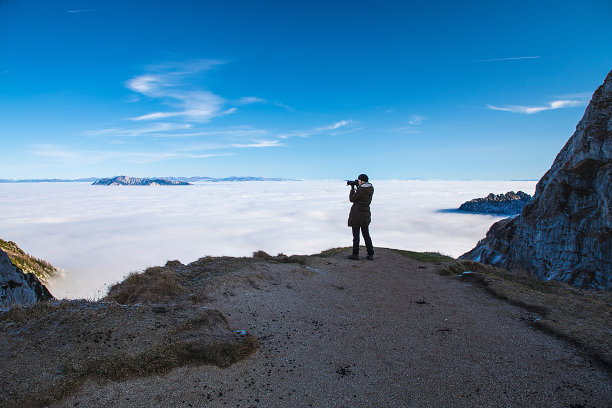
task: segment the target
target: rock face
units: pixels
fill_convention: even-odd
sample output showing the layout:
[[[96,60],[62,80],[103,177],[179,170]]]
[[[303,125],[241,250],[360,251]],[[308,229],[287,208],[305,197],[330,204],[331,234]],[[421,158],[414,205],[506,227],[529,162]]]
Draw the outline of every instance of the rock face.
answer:
[[[138,185],[142,186],[155,185],[190,185],[190,183],[183,181],[175,180],[159,179],[137,178],[130,177],[126,176],[117,176],[119,177],[101,179],[93,183],[93,185]]]
[[[59,269],[55,267],[48,262],[34,257],[26,253],[14,242],[0,239],[0,250],[4,251],[9,257],[14,266],[20,269],[25,274],[33,274],[43,283],[59,273]]]
[[[41,283],[35,275],[30,273],[24,274],[20,269],[13,265],[9,257],[4,251],[0,250],[0,306],[6,306],[17,303],[16,304],[26,305],[34,303],[38,301],[54,299],[46,287]]]
[[[480,241],[474,249],[460,257],[501,267],[513,272],[525,272],[536,276],[543,280],[555,280],[565,282],[582,288],[612,290],[612,74],[612,70],[594,94],[575,132],[557,156],[551,168],[538,183],[533,200],[524,206],[520,215],[500,221],[492,226],[484,239]]]
[[[505,194],[490,194],[486,197],[473,199],[464,203],[459,207],[459,211],[475,213],[502,214],[516,214],[520,213],[524,205],[531,201],[531,196],[521,191],[515,193],[511,191]]]

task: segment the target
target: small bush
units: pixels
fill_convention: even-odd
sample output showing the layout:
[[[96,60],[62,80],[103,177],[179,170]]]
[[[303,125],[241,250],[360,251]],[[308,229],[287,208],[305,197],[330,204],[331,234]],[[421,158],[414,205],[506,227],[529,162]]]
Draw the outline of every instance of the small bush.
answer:
[[[120,304],[131,304],[145,302],[158,302],[168,298],[177,296],[185,293],[187,289],[182,283],[181,277],[178,273],[163,267],[154,267],[146,269],[143,273],[132,273],[122,282],[111,286],[104,300],[109,301],[114,301]]]
[[[253,258],[261,260],[269,260],[273,257],[272,256],[265,252],[261,250],[257,250],[259,251],[254,252],[252,256]]]

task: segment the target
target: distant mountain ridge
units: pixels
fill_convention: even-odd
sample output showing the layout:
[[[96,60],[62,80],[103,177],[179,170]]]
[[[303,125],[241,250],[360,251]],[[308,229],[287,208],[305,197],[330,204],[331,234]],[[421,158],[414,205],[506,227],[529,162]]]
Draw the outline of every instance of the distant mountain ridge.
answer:
[[[93,182],[99,180],[99,178],[93,177],[88,178],[70,179],[0,179],[0,183],[36,183],[47,182],[51,183],[56,182]]]
[[[204,176],[178,177],[173,176],[171,177],[152,177],[146,179],[159,179],[177,181],[183,181],[188,183],[197,182],[225,182],[229,181],[232,182],[255,181],[289,181],[289,179],[279,178],[271,178],[247,176],[233,176],[222,178],[217,178]],[[61,182],[86,182],[93,183],[104,179],[97,177],[88,177],[90,178],[67,179],[0,179],[0,183],[42,183],[46,182],[50,183]]]
[[[205,177],[196,176],[194,177],[163,177],[169,180],[175,180],[191,182],[200,182],[204,181],[213,182],[225,182],[229,181],[232,182],[255,181],[288,181],[288,179],[278,178],[270,178],[247,176],[232,176],[223,178],[219,178]]]
[[[515,192],[511,191],[505,194],[495,194],[491,193],[486,197],[473,199],[464,203],[459,207],[459,211],[475,213],[500,214],[506,214],[511,215],[520,213],[524,205],[530,202],[532,198],[530,195],[522,191]]]
[[[95,181],[92,185],[137,185],[141,186],[158,185],[190,185],[190,183],[184,181],[164,179],[165,178],[137,178],[125,176],[119,176],[111,178],[106,178]]]

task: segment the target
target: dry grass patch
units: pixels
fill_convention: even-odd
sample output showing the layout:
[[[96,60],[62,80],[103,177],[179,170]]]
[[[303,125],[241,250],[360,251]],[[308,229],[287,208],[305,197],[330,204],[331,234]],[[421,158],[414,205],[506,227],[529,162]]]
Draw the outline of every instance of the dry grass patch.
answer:
[[[327,258],[328,257],[332,257],[339,254],[343,252],[351,249],[351,247],[337,247],[335,248],[331,248],[323,251],[318,254],[314,255],[314,256]]]
[[[173,368],[190,364],[209,364],[225,367],[247,357],[257,349],[257,339],[250,334],[240,335],[231,330],[225,317],[217,310],[205,310],[190,304],[126,306],[110,303],[78,301],[63,301],[33,305],[29,307],[14,307],[0,315],[0,343],[6,345],[0,351],[3,373],[0,383],[0,407],[35,407],[47,405],[72,393],[89,377],[99,381],[117,380],[166,372]]]
[[[540,314],[541,318],[535,320],[531,323],[538,328],[565,339],[581,347],[607,365],[612,367],[612,297],[612,293],[600,291],[585,291],[562,283],[541,281],[531,277],[514,275],[501,269],[470,261],[460,261],[441,267],[440,274],[447,276],[457,276],[478,283],[490,293],[497,297]]]
[[[147,269],[142,273],[133,273],[127,276],[124,281],[111,286],[104,300],[110,301],[114,301],[121,304],[132,304],[144,302],[160,302],[169,298],[175,298],[187,292],[187,288],[184,285],[183,279],[180,274],[169,267],[152,267]]]
[[[264,251],[260,250],[253,253],[253,258],[258,260],[275,262],[282,263],[295,263],[303,265],[306,265],[307,263],[308,256],[302,255],[294,255],[288,256],[280,252],[277,256],[272,256]]]
[[[422,262],[434,263],[455,261],[455,259],[449,256],[442,254],[438,252],[418,252],[405,250],[395,249],[395,251],[403,255]]]

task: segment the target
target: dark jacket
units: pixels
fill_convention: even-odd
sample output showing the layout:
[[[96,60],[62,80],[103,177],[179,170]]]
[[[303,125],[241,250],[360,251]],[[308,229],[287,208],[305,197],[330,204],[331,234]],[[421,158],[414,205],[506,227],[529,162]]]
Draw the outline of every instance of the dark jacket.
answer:
[[[368,183],[364,183],[356,189],[351,188],[349,195],[349,199],[353,204],[349,213],[348,226],[351,227],[355,227],[368,226],[371,221],[370,203],[371,203],[374,191],[372,184]]]

